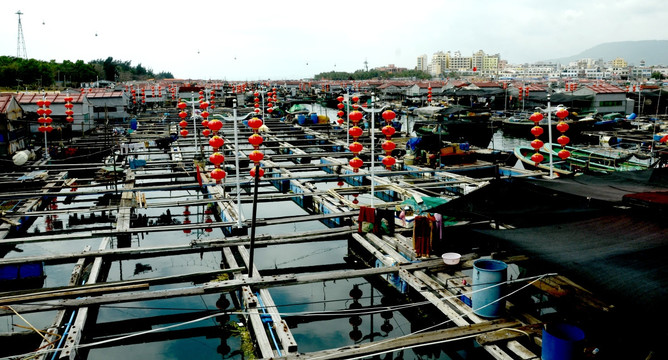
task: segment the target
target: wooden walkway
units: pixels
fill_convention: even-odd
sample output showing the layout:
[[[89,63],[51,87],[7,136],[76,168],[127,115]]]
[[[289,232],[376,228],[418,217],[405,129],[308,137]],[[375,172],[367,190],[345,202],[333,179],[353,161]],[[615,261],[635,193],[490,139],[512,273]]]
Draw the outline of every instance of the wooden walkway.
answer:
[[[434,196],[451,199],[485,186],[497,176],[478,178],[426,167],[397,165],[397,169],[353,172],[347,162],[351,155],[346,150],[345,133],[339,130],[325,132],[268,119],[262,167],[267,171],[257,202],[269,205],[278,201],[292,201],[304,210],[304,214],[255,218],[256,227],[318,221],[328,229],[297,232],[247,235],[253,220],[238,206],[253,203],[252,180],[247,175],[249,146],[233,148],[231,126],[221,131],[226,140],[226,164],[234,164],[236,150],[245,167],[238,169],[241,179],[230,173],[223,183],[217,184],[203,171],[199,185],[193,160],[209,146],[201,139],[197,150],[191,137],[173,142],[165,152],[152,145],[116,158],[115,166],[122,170],[122,177],[101,183],[92,174],[105,164],[86,162],[75,164],[41,162],[28,165],[23,173],[9,173],[0,175],[0,182],[14,186],[21,175],[44,170],[40,189],[0,193],[0,201],[19,201],[19,205],[1,215],[0,246],[12,254],[0,259],[0,267],[39,262],[45,266],[72,264],[71,277],[61,285],[0,292],[0,317],[49,313],[51,319],[34,347],[34,358],[50,359],[55,348],[59,359],[86,357],[87,334],[96,332],[95,318],[100,306],[215,294],[233,298],[249,332],[254,354],[261,359],[341,359],[368,356],[441,343],[475,339],[492,359],[537,359],[540,355],[540,328],[542,321],[508,302],[503,318],[491,320],[478,317],[464,301],[472,295],[460,283],[470,280],[472,261],[484,255],[471,250],[457,267],[446,266],[438,256],[420,257],[414,251],[411,228],[399,229],[391,236],[358,233],[359,204],[350,199],[362,194],[375,197],[378,208],[393,209],[404,200]],[[271,294],[272,288],[358,278],[371,278],[394,285],[400,280],[412,298],[428,301],[448,322],[448,326],[392,339],[312,352],[302,352],[289,323],[283,318]],[[368,267],[265,275],[254,266],[250,275],[251,243],[259,247],[343,240],[349,242],[349,252],[371,261]],[[221,269],[138,279],[109,281],[110,264],[121,261],[187,255],[219,254]],[[25,232],[33,221],[62,216],[92,217],[103,215],[106,221],[42,233]],[[142,222],[142,214],[151,213],[150,221],[162,219],[154,213],[180,207],[207,208],[209,217],[190,222],[152,223]],[[155,246],[142,245],[143,234],[206,232],[215,230],[214,236]],[[138,131],[131,136],[134,143],[151,142],[176,131],[176,127],[149,118],[142,120],[143,128],[152,128],[151,132]],[[11,250],[42,244],[64,244],[75,241],[84,244],[81,249],[22,256]],[[509,265],[527,260],[521,256],[503,258]],[[132,159],[148,159],[145,165],[130,169]],[[458,169],[495,166],[480,161]],[[588,305],[599,310],[607,305],[589,298]],[[90,137],[91,147],[109,139]],[[555,277],[565,287],[576,286],[564,278]],[[340,180],[345,186],[320,186]],[[524,172],[513,176],[536,176],[536,172]],[[96,203],[102,197],[110,199],[107,204]],[[241,135],[243,140],[251,133],[244,129]],[[186,216],[174,213],[169,219]],[[370,156],[367,143],[364,156]]]

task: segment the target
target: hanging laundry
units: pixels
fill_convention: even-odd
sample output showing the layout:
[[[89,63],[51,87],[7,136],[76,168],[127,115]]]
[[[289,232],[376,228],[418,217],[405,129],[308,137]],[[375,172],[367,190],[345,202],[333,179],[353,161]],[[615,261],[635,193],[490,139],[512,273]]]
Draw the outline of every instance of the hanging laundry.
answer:
[[[435,225],[437,230],[436,235],[437,235],[434,240],[440,241],[443,240],[443,219],[442,214],[436,213],[434,215],[435,221]]]
[[[418,257],[426,256],[430,256],[431,246],[431,227],[429,219],[425,216],[416,216],[414,221],[413,238],[413,244],[415,252]]]
[[[358,218],[358,232],[375,232],[376,223],[375,214],[375,209],[371,207],[361,206]]]
[[[394,217],[395,219],[395,214],[394,210],[382,209],[376,209],[376,219],[379,224],[375,229],[374,233],[382,235],[393,235],[395,231],[395,224]]]

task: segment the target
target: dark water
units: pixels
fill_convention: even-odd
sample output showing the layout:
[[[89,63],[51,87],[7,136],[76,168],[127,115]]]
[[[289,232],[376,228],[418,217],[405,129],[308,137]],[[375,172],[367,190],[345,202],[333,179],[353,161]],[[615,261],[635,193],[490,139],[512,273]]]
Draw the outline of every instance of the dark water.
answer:
[[[99,326],[88,325],[82,344],[110,341],[87,349],[88,359],[243,359],[241,318],[243,310],[235,306],[231,294],[211,295],[144,301],[101,306],[95,321]],[[452,324],[440,324],[445,319],[429,304],[413,303],[377,277],[359,278],[302,285],[276,287],[269,290],[278,308],[266,310],[280,312],[289,325],[302,353],[369,342],[386,341],[432,326],[443,328]],[[255,264],[260,271],[318,265],[332,265],[347,266],[348,246],[346,239],[333,239],[328,241],[258,247],[255,251]],[[108,281],[141,279],[220,269],[221,253],[207,252],[200,254],[183,255],[112,262]],[[383,359],[420,359],[485,358],[472,341],[449,345],[411,349],[382,355]],[[181,231],[140,234],[132,238],[132,246],[151,247],[189,243],[194,240],[223,237],[219,229],[212,232],[196,231],[186,234]],[[26,256],[80,251],[87,245],[97,250],[102,238],[36,243],[21,245],[22,253],[11,252],[7,257]],[[297,204],[287,200],[261,204],[258,208],[258,217],[267,218],[307,214]],[[317,221],[311,221],[258,227],[256,234],[281,234],[326,229],[325,225]],[[66,286],[72,270],[72,264],[46,266],[46,287]],[[167,202],[171,199],[203,198],[197,190],[146,192],[148,204]],[[180,223],[185,220],[184,207],[137,209],[138,214],[157,220],[169,210],[173,219]],[[46,328],[52,324],[56,311],[26,314],[26,319],[37,328]],[[69,190],[59,197],[59,208],[93,206],[98,196],[77,196],[79,201],[70,205],[61,204]],[[46,233],[56,217],[39,217],[27,233]],[[491,143],[495,149],[511,149],[519,139],[512,140],[496,133]],[[206,221],[205,206],[191,206],[189,218],[193,223]],[[0,332],[18,331],[12,324],[20,321],[15,317],[5,317],[0,324]],[[213,317],[222,298],[227,298],[229,315]],[[370,311],[380,305],[411,305],[400,311]],[[192,287],[191,282],[152,287],[152,289],[183,288]],[[353,308],[370,309],[362,314],[349,316],[341,312]],[[335,182],[316,183],[319,190],[338,186]],[[250,218],[252,204],[242,204],[244,217]],[[362,194],[358,198],[363,205],[371,202],[370,196]],[[70,228],[67,215],[58,215],[65,228]],[[362,293],[357,300],[350,296],[353,289],[360,289]],[[148,334],[123,337],[147,330],[156,330]],[[166,159],[159,155],[152,155],[146,161]],[[80,229],[99,225],[76,225]],[[146,185],[150,182],[138,182],[137,186]],[[373,199],[377,205],[383,202],[378,199]]]

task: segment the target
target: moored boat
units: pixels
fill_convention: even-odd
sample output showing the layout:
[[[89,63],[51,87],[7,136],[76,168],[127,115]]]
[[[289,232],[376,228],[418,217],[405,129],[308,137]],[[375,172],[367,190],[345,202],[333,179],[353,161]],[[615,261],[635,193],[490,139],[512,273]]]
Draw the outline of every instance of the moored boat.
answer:
[[[550,153],[544,149],[540,149],[537,151],[531,147],[527,146],[518,146],[514,148],[514,155],[527,167],[533,169],[541,170],[549,172],[550,170]],[[574,175],[573,171],[570,170],[570,165],[565,161],[561,159],[553,153],[552,156],[552,171],[556,177],[565,177]],[[542,154],[542,160],[539,162],[535,162],[531,157],[536,153]]]

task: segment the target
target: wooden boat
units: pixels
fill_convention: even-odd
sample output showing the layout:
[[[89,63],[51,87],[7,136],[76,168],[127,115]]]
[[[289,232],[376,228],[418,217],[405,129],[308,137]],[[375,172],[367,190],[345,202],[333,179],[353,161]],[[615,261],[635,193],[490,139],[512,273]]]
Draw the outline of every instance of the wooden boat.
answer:
[[[625,171],[646,170],[650,167],[649,162],[645,163],[632,160],[634,153],[620,153],[614,154],[608,150],[588,148],[582,148],[570,146],[563,147],[570,152],[571,156],[565,160],[571,165],[571,170],[576,171],[585,171],[606,172]],[[554,157],[561,147],[559,145],[545,144],[544,149],[548,150],[552,147]]]
[[[514,148],[514,155],[527,167],[531,169],[535,169],[549,172],[550,170],[549,152],[545,149],[541,149],[538,151],[543,157],[543,161],[539,163],[536,163],[531,159],[532,155],[536,153],[536,150],[528,146],[518,146]],[[575,175],[570,169],[570,164],[562,160],[553,153],[553,158],[552,171],[555,176],[560,177],[565,177]]]
[[[515,136],[520,138],[533,139],[534,137],[531,132],[531,128],[535,126],[534,122],[528,119],[528,115],[526,116],[519,115],[518,117],[512,116],[503,120],[501,124],[501,128],[505,135]],[[569,119],[563,121],[570,126],[569,127],[565,134],[571,138],[574,138],[578,136],[584,131],[591,129],[597,120],[593,117],[588,117],[577,120]],[[561,134],[556,127],[559,121],[556,117],[553,117],[551,122],[552,132],[552,140],[556,140]],[[544,135],[546,138],[548,133],[547,124],[547,120],[545,117],[539,124],[544,130]]]

